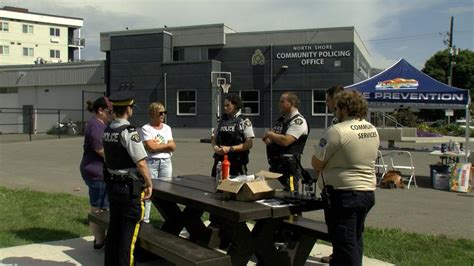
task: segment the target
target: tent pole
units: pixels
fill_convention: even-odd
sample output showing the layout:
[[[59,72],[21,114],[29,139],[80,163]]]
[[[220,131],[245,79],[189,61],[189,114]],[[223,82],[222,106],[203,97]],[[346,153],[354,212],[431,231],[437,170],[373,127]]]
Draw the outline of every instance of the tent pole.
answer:
[[[469,145],[470,139],[470,124],[471,126],[470,111],[469,109],[470,105],[470,100],[469,98],[468,103],[466,106],[466,116],[465,114],[466,119],[465,140],[465,149],[464,147],[465,152],[466,162],[468,162],[469,153],[470,149]]]

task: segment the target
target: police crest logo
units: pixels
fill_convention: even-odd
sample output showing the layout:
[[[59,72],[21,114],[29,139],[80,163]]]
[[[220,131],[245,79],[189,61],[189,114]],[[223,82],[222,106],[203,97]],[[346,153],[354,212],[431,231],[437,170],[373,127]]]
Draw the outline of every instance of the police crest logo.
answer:
[[[140,143],[141,141],[140,136],[137,134],[132,134],[131,136],[131,140],[137,143]]]
[[[260,49],[256,49],[254,54],[252,56],[251,60],[251,64],[255,66],[256,65],[264,65],[265,63],[265,58]]]
[[[302,125],[303,124],[303,120],[300,118],[296,118],[294,121],[295,124],[298,125]]]
[[[322,147],[326,146],[327,142],[327,140],[323,138],[321,138],[319,143],[319,147],[324,148]]]

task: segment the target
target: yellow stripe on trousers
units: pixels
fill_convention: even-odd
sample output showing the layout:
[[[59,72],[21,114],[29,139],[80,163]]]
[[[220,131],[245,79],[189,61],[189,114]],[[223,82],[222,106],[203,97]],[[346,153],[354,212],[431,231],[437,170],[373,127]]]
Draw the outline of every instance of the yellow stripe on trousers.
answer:
[[[134,264],[134,250],[138,235],[140,229],[141,223],[143,220],[145,211],[144,210],[144,202],[145,201],[141,200],[141,211],[140,220],[136,223],[134,232],[131,244],[130,253],[130,266],[133,266]],[[142,192],[141,194],[141,198],[142,200],[144,196],[144,192]]]

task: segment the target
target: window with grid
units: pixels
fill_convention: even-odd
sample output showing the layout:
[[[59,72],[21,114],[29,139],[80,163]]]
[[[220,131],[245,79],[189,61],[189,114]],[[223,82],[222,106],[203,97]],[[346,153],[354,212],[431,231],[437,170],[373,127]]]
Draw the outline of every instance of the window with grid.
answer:
[[[325,116],[327,112],[326,102],[326,98],[325,89],[315,89],[313,90],[312,91],[312,115],[315,116]]]
[[[260,91],[255,90],[249,91],[240,91],[240,96],[242,100],[243,106],[241,112],[246,115],[258,115],[260,114],[259,109],[260,111]]]
[[[23,33],[32,34],[33,34],[33,25],[30,25],[24,24],[22,25]]]
[[[59,28],[55,28],[51,27],[50,30],[50,36],[54,36],[59,37],[60,35],[60,30]]]
[[[4,45],[0,45],[0,55],[9,55],[9,46]]]
[[[196,90],[178,90],[177,93],[177,115],[196,115],[196,109],[197,105],[196,96]]]
[[[30,57],[34,56],[34,50],[35,49],[31,48],[24,47],[23,50],[23,56],[30,56]]]
[[[9,30],[9,23],[7,22],[0,22],[0,31],[4,31],[8,32]]]
[[[50,50],[50,58],[60,58],[60,50]]]

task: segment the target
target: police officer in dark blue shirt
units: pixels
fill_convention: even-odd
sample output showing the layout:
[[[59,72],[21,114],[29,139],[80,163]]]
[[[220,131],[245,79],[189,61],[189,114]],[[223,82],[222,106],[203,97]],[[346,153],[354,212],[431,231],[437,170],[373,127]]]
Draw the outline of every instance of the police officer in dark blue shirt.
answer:
[[[103,141],[105,160],[104,178],[106,182],[110,205],[110,221],[106,239],[105,254],[105,265],[109,266],[124,265],[134,265],[134,257],[135,243],[141,226],[144,209],[144,200],[150,198],[152,193],[152,182],[146,162],[147,154],[137,131],[135,127],[130,125],[128,120],[133,114],[134,101],[132,91],[121,91],[108,97],[113,106],[114,119],[108,127],[104,130]]]

